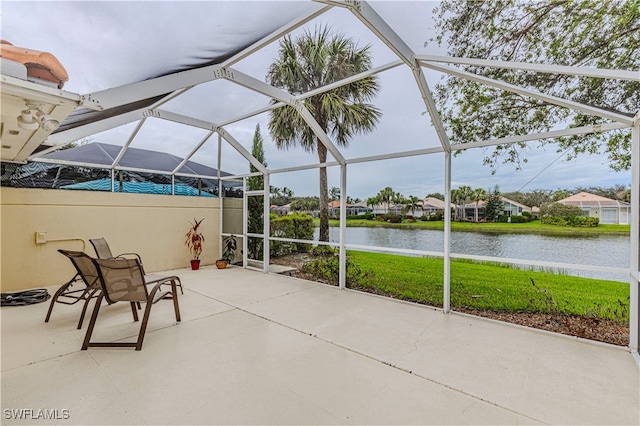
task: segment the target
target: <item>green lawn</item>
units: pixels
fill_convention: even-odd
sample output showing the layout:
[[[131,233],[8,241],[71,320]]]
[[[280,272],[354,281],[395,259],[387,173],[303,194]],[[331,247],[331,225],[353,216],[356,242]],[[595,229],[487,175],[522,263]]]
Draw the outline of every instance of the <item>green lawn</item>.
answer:
[[[521,312],[545,312],[592,316],[628,323],[629,290],[628,283],[582,278],[514,268],[506,265],[460,261],[452,261],[451,266],[451,306],[496,311]],[[442,307],[443,291],[443,260],[438,258],[421,258],[387,254],[350,251],[351,260],[371,275],[360,282],[360,287],[401,299]]]
[[[580,228],[541,224],[539,219],[528,223],[483,223],[461,222],[452,222],[451,227],[452,231],[501,233],[531,233],[557,235],[578,234],[604,234],[629,235],[630,229],[630,225],[616,225],[602,224],[595,228]],[[346,221],[348,227],[391,227],[396,228],[444,230],[444,221],[427,221],[405,222],[397,224],[372,220],[356,219],[351,219]],[[338,220],[330,220],[330,226],[335,227],[341,226]],[[319,223],[318,219],[315,219],[316,227]]]

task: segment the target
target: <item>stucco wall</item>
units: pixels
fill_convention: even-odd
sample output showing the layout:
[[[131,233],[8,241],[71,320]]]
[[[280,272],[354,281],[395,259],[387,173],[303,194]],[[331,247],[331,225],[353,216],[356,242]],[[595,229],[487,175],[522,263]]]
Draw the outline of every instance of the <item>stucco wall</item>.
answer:
[[[1,262],[0,285],[3,292],[62,284],[73,276],[75,271],[69,260],[59,253],[56,249],[83,250],[91,255],[96,255],[87,239],[105,237],[109,243],[113,253],[134,252],[140,254],[147,272],[188,267],[191,255],[184,243],[184,237],[193,218],[205,218],[202,228],[206,240],[202,257],[202,265],[213,264],[219,256],[220,204],[217,198],[175,196],[33,189],[1,188],[0,193],[1,208],[0,213]],[[35,232],[47,232],[48,243],[36,244]],[[236,216],[232,211],[230,217]]]

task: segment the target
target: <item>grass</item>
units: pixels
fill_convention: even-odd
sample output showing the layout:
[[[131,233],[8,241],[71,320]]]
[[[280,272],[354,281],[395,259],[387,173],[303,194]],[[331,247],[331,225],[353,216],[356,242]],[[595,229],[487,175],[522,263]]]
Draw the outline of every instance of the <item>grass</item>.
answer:
[[[628,284],[620,282],[583,278],[515,268],[508,265],[485,262],[481,263],[463,260],[451,260],[451,307],[510,312],[539,312],[586,316],[609,319],[628,324],[629,292]],[[366,290],[382,293],[397,298],[442,307],[443,299],[443,260],[439,258],[421,258],[387,254],[350,251],[351,260],[367,274],[366,279],[360,280],[358,286]]]
[[[601,224],[597,227],[593,228],[580,228],[541,224],[539,220],[526,223],[483,223],[461,222],[451,222],[451,231],[499,233],[522,233],[556,235],[601,235],[605,234],[614,235],[629,235],[630,229],[630,225],[621,225]],[[444,221],[424,221],[396,223],[391,223],[372,220],[356,219],[350,219],[346,221],[347,227],[381,227],[415,229],[444,230]],[[330,226],[335,227],[341,226],[338,220],[330,220]],[[317,227],[319,224],[318,219],[314,219]]]

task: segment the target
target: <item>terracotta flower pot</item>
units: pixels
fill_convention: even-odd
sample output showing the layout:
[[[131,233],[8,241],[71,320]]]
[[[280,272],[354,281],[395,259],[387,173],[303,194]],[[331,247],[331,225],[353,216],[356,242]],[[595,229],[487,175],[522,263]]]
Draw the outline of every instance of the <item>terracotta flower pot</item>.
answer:
[[[201,260],[191,260],[191,266],[192,270],[197,270],[199,269],[200,261]]]
[[[224,260],[216,260],[216,267],[219,269],[225,269],[227,266],[227,262]]]

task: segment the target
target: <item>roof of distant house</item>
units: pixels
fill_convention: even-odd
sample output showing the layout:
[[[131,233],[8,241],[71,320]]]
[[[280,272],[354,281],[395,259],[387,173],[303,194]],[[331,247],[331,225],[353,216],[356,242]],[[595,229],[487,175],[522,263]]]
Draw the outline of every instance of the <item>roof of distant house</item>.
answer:
[[[615,200],[593,194],[585,192],[581,192],[574,195],[557,201],[559,203],[567,205],[573,205],[581,207],[609,207],[628,206],[631,204],[623,201]]]

